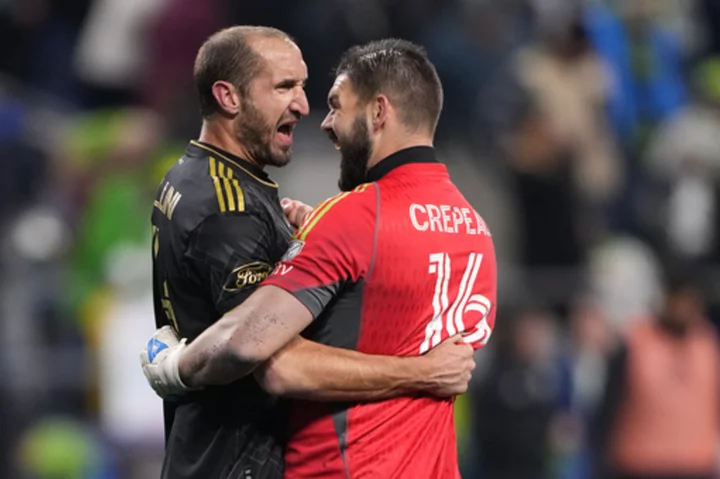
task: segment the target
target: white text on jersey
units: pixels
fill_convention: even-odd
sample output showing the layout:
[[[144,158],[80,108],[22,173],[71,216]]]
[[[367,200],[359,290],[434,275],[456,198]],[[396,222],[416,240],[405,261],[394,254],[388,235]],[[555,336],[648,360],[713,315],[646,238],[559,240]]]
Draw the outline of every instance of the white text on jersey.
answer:
[[[419,231],[424,232],[426,231],[456,234],[464,233],[470,235],[476,235],[483,234],[489,236],[491,235],[485,223],[472,208],[443,205],[426,205],[412,204],[409,209],[410,220],[415,228]]]

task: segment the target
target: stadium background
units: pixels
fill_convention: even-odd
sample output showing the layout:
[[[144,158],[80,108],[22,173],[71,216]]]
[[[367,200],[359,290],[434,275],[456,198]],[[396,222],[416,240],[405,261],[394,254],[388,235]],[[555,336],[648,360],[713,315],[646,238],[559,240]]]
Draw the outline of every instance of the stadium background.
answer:
[[[690,263],[706,283],[711,315],[718,303],[720,130],[720,35],[720,8],[714,0],[576,1],[569,0],[265,0],[0,0],[0,478],[156,478],[162,452],[160,405],[141,375],[136,354],[152,330],[148,218],[157,181],[200,128],[190,70],[197,47],[214,30],[237,23],[274,25],[295,36],[311,71],[308,91],[312,112],[297,131],[294,162],[287,169],[271,172],[285,194],[313,204],[335,193],[339,157],[319,129],[333,65],[346,46],[376,38],[398,36],[425,44],[444,82],[446,99],[437,145],[454,178],[494,231],[500,265],[500,308],[497,331],[488,349],[478,353],[479,368],[469,394],[459,401],[458,427],[464,478],[483,477],[483,444],[514,444],[522,450],[540,449],[553,478],[587,478],[588,420],[602,392],[605,361],[619,335],[659,303],[659,273],[669,261]],[[499,362],[519,354],[526,358],[523,371],[538,387],[500,391],[507,402],[522,405],[496,413],[492,396],[504,386],[487,375]],[[490,427],[493,418],[503,417],[501,427]]]

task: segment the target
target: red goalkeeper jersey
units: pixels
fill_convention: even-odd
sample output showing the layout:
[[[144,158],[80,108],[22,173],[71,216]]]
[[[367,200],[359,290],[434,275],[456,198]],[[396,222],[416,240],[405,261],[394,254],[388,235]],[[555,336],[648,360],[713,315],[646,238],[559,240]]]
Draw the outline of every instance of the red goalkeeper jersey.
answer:
[[[371,182],[330,199],[318,206],[298,231],[288,253],[265,283],[281,287],[295,295],[313,314],[315,320],[303,334],[310,339],[332,346],[354,349],[364,353],[401,356],[421,355],[458,331],[466,333],[466,341],[478,348],[486,343],[494,326],[496,294],[496,257],[488,227],[451,181],[444,165],[437,163],[432,147],[412,147],[386,158],[368,173]],[[418,395],[373,403],[316,403],[295,400],[292,409],[285,478],[311,478],[459,479],[452,400]]]

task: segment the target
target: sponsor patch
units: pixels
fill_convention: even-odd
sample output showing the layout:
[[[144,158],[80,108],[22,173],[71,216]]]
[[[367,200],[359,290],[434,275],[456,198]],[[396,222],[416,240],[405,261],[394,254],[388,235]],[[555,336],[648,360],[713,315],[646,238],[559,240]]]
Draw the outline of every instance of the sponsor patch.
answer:
[[[281,261],[289,261],[299,255],[305,245],[305,241],[296,240],[292,240],[286,252]]]
[[[253,262],[241,266],[237,268],[230,274],[224,290],[230,292],[236,292],[249,287],[253,287],[258,285],[269,276],[273,269],[272,265],[262,262]]]

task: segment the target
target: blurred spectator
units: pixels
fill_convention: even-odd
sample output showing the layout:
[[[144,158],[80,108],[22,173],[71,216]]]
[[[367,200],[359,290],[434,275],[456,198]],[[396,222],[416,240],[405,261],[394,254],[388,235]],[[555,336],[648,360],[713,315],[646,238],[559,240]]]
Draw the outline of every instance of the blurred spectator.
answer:
[[[68,100],[74,100],[78,94],[71,64],[72,57],[78,32],[92,0],[7,0],[0,8],[5,11],[0,11],[0,71],[6,70],[31,86]]]
[[[165,121],[168,134],[172,138],[179,138],[183,139],[196,136],[200,126],[197,120],[197,106],[192,74],[195,56],[199,47],[213,32],[222,27],[232,26],[232,19],[227,17],[223,2],[219,0],[153,0],[160,2],[147,21],[142,32],[146,42],[144,46],[147,61],[136,86],[140,91],[138,95],[143,104],[159,114]],[[243,24],[249,19],[239,19]],[[144,0],[137,0],[143,4]]]
[[[569,402],[569,375],[567,370],[561,366],[557,353],[557,341],[555,328],[551,317],[541,310],[530,310],[519,315],[512,327],[509,344],[498,352],[487,376],[474,392],[473,399],[474,436],[481,451],[483,477],[489,479],[538,479],[551,477],[551,464],[549,452],[551,445],[551,423],[556,414],[567,409]]]
[[[150,236],[150,226],[143,212],[150,209],[154,184],[147,172],[150,168],[150,160],[159,145],[159,124],[155,115],[145,110],[111,110],[96,113],[77,119],[72,136],[68,135],[67,157],[74,159],[75,176],[79,179],[74,183],[75,195],[81,187],[85,192],[78,200],[83,208],[77,224],[73,246],[70,252],[69,273],[64,298],[70,314],[74,316],[80,313],[83,306],[93,294],[101,289],[107,279],[108,261],[114,249],[122,247],[127,244],[145,244]]]
[[[707,53],[711,55],[720,55],[720,3],[715,0],[700,0],[700,5],[698,8],[697,19],[700,20],[705,27],[707,38]]]
[[[646,162],[653,179],[658,182],[659,190],[650,210],[655,213],[655,236],[665,240],[665,247],[668,253],[691,260],[720,260],[720,243],[717,236],[717,228],[720,223],[720,196],[718,189],[720,185],[720,57],[705,59],[696,72],[697,95],[695,100],[676,115],[659,126],[650,144]]]
[[[525,268],[541,268],[546,267],[570,269],[579,266],[583,258],[583,250],[577,224],[579,210],[571,174],[571,159],[568,152],[557,141],[545,117],[535,104],[530,104],[520,118],[512,134],[507,152],[517,191],[518,215],[520,219],[521,263]]]
[[[112,479],[114,475],[113,469],[109,463],[102,445],[87,427],[70,418],[54,417],[44,419],[28,430],[21,440],[16,459],[19,464],[19,470],[29,477],[41,479]]]
[[[654,0],[612,1],[615,10],[603,6],[601,2],[591,2],[586,17],[586,24],[593,43],[612,71],[612,87],[610,101],[610,114],[615,130],[626,147],[635,152],[641,151],[651,128],[659,122],[673,115],[685,103],[687,94],[683,78],[681,53],[678,40],[660,26],[655,20],[655,9],[659,6]]]
[[[662,287],[659,280],[662,272],[658,258],[648,245],[636,238],[625,235],[618,235],[601,243],[591,250],[589,261],[587,265],[588,288],[597,298],[595,304],[609,324],[614,333],[622,334],[636,322],[648,316],[659,307],[662,299]]]
[[[4,163],[4,171],[0,179],[0,228],[6,226],[6,222],[28,206],[35,199],[44,183],[45,175],[48,169],[49,161],[48,157],[36,142],[28,141],[29,123],[33,116],[30,106],[26,104],[19,98],[5,97],[0,91],[0,158],[8,159]],[[26,181],[17,181],[18,178],[26,178]]]
[[[148,37],[153,16],[168,0],[95,0],[92,4],[88,17],[83,25],[74,54],[74,65],[78,79],[83,83],[85,94],[80,100],[85,107],[92,108],[115,106],[122,106],[136,100],[138,87],[144,70],[149,67]]]
[[[581,414],[589,418],[593,416],[601,400],[606,376],[606,360],[614,346],[615,336],[601,310],[594,299],[583,298],[575,303],[571,311],[570,322],[571,354],[573,369],[573,408]]]
[[[656,7],[659,25],[678,40],[681,52],[681,56],[690,62],[700,54],[708,42],[707,30],[702,23],[697,21],[701,18],[701,5],[704,0],[654,0]],[[687,62],[683,65],[685,69]]]
[[[606,381],[608,358],[615,343],[615,335],[603,313],[597,298],[588,295],[576,300],[570,312],[569,359],[572,370],[572,388],[571,411],[564,420],[565,430],[566,453],[561,468],[561,477],[565,479],[585,479],[590,477],[592,461],[590,434],[588,426],[595,417],[601,401]]]
[[[717,448],[720,441],[720,352],[715,334],[705,318],[703,294],[690,276],[677,276],[668,281],[664,306],[653,321],[640,323],[630,330],[624,343],[610,361],[608,380],[594,440],[596,455],[595,478],[680,479],[711,479],[717,469]]]
[[[457,8],[448,7],[435,22],[426,25],[421,40],[426,46],[429,56],[434,63],[443,82],[445,93],[445,112],[439,128],[457,135],[468,135],[471,131],[475,113],[475,99],[510,53],[526,39],[529,31],[527,7],[523,1],[505,0],[501,3],[482,0],[460,2]]]
[[[584,205],[579,222],[586,225],[585,237],[590,236],[590,230],[597,230],[602,224],[601,212],[614,200],[622,185],[622,164],[605,113],[611,81],[603,63],[591,47],[577,7],[570,1],[562,7],[539,11],[536,40],[520,52],[517,59],[517,72],[520,84],[536,105],[556,149],[569,159],[576,199]]]

